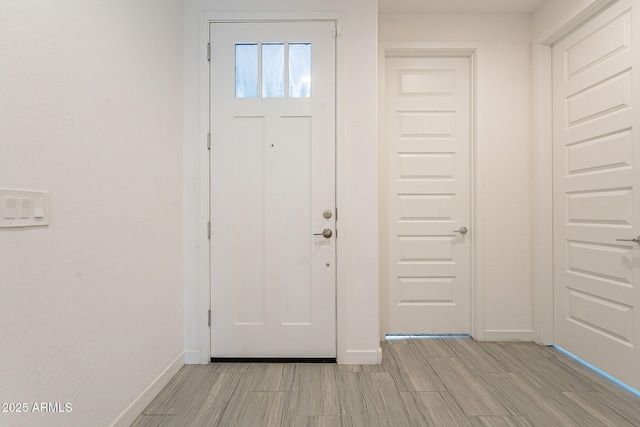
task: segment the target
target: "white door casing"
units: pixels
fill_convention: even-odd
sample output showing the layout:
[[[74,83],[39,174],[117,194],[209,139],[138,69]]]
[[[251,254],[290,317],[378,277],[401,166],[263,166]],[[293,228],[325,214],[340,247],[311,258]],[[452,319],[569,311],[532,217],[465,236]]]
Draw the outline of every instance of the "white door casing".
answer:
[[[336,357],[336,294],[335,109],[335,21],[315,21],[311,22],[215,23],[210,24],[211,56],[211,306],[211,357]],[[284,97],[235,98],[235,50],[237,44],[256,44],[260,43],[311,43],[311,97],[290,98],[286,89]],[[332,237],[318,236],[325,228],[332,231]],[[330,218],[325,218],[324,211],[331,212]]]
[[[556,344],[635,388],[640,389],[640,318],[636,312],[640,304],[640,246],[636,243],[617,239],[635,239],[640,233],[640,152],[636,130],[640,124],[636,105],[640,99],[640,53],[637,48],[640,41],[640,12],[631,0],[621,0],[553,46],[554,230],[554,338]]]
[[[473,230],[471,224],[470,168],[471,114],[470,57],[418,57],[411,55],[407,57],[388,56],[385,61],[387,174],[388,312],[387,334],[465,334],[471,332],[471,281],[470,273]],[[455,232],[465,226],[469,231],[465,233]]]

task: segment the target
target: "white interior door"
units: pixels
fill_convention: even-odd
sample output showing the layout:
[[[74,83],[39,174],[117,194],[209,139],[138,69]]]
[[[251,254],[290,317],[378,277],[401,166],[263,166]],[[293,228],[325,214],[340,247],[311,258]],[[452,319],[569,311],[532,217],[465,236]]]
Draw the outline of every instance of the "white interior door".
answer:
[[[622,0],[553,46],[554,92],[554,312],[555,343],[631,386],[640,389],[640,285],[640,246],[635,242],[618,240],[636,238],[640,233],[640,143],[637,133],[640,115],[635,105],[639,102],[640,77],[640,27],[636,1]]]
[[[211,53],[211,257],[212,357],[336,357],[335,275],[336,270],[335,139],[335,23],[317,22],[242,23],[213,23],[210,27]],[[326,236],[314,235],[327,229]]]
[[[387,57],[386,62],[386,104],[388,255],[388,334],[449,334],[470,332],[470,259],[473,231],[470,227],[470,58]]]

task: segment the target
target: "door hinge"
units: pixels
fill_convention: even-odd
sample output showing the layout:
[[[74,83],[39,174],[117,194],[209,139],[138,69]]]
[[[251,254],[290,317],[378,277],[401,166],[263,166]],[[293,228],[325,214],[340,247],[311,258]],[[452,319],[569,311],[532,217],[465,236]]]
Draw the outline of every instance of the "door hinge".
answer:
[[[211,147],[211,133],[208,133],[207,136],[207,149],[210,149]]]
[[[208,43],[207,48],[207,60],[210,61],[211,61],[211,45],[212,44]]]
[[[208,310],[208,326],[211,326],[211,310]]]
[[[211,237],[211,222],[208,222],[207,227],[207,235],[210,240]]]

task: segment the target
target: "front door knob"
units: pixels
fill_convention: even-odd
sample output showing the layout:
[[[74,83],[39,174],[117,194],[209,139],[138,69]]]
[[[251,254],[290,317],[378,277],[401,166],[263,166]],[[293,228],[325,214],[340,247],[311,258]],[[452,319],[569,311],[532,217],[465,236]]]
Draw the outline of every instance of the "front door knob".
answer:
[[[312,235],[317,236],[322,236],[328,239],[328,238],[332,237],[333,233],[331,229],[325,228],[322,233],[315,233]]]

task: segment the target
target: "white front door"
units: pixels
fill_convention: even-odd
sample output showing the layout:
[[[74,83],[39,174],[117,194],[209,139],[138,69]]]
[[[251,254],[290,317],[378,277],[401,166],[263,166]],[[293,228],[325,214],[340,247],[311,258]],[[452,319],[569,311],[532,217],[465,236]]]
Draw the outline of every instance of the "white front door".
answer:
[[[211,23],[210,28],[211,54],[211,146],[210,153],[211,187],[211,357],[335,358],[336,354],[336,289],[335,109],[335,22],[310,22],[246,23]]]
[[[465,334],[470,332],[470,262],[472,231],[470,222],[470,58],[387,57],[386,64],[387,219],[388,273],[388,334]]]
[[[554,331],[556,344],[635,388],[640,389],[640,253],[639,243],[619,239],[635,239],[640,233],[640,140],[637,133],[640,128],[640,112],[636,106],[640,101],[640,9],[635,1],[621,0],[553,46],[554,124],[554,272],[555,306]]]

